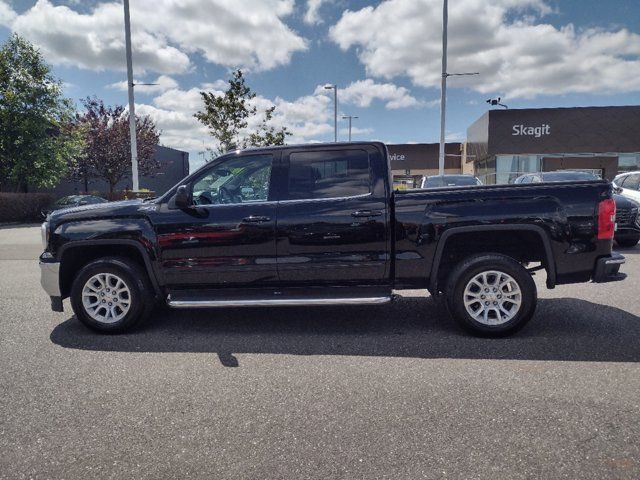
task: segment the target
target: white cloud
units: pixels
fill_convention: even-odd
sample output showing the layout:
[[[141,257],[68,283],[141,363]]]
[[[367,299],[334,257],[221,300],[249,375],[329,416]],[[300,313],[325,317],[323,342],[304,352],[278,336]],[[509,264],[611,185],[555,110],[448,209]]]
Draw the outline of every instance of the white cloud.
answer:
[[[216,144],[206,128],[192,115],[203,108],[200,92],[204,89],[222,95],[222,90],[208,88],[212,84],[205,84],[186,90],[179,88],[171,88],[154,97],[151,104],[141,103],[136,105],[136,114],[141,115],[149,115],[161,131],[160,144],[192,152],[191,162],[198,163],[197,152],[210,148],[215,150]],[[286,139],[289,144],[314,142],[333,131],[332,101],[327,96],[314,94],[300,97],[292,101],[278,97],[272,100],[261,96],[255,97],[251,102],[261,113],[275,105],[276,110],[271,124],[277,128],[285,126],[293,134]],[[255,128],[263,118],[259,114],[250,121],[249,128]],[[227,87],[220,82],[212,83],[219,87]]]
[[[414,97],[410,94],[409,90],[404,87],[400,87],[392,83],[376,83],[373,79],[357,80],[343,88],[338,87],[338,102],[341,104],[355,105],[362,108],[369,107],[374,101],[379,100],[385,102],[385,107],[389,109],[395,109],[420,106],[425,104]],[[315,90],[315,95],[324,95],[333,96],[333,91],[325,89],[323,85],[319,85]]]
[[[544,16],[552,12],[546,0],[460,0],[449,4],[449,26],[448,71],[453,72],[479,71],[480,76],[451,78],[450,85],[470,88],[484,94],[496,93],[505,96],[530,98],[542,94],[561,94],[573,92],[613,93],[640,90],[640,35],[624,29],[609,31],[601,29],[578,30],[571,24],[559,28],[544,22]],[[354,46],[369,75],[386,78],[408,76],[416,86],[437,87],[440,83],[442,0],[389,0],[375,7],[369,6],[356,11],[346,10],[339,21],[330,30],[330,36],[344,51]]]
[[[322,23],[322,20],[319,14],[319,11],[323,4],[328,4],[331,0],[307,0],[306,11],[304,17],[304,22],[310,25],[313,25]]]
[[[0,1],[0,25],[6,26],[10,26],[13,21],[17,15],[15,11],[7,4],[3,1]]]
[[[377,83],[370,79],[366,79],[353,82],[343,89],[339,89],[339,99],[344,103],[357,105],[359,107],[369,107],[374,100],[379,100],[386,102],[385,107],[389,109],[395,109],[418,106],[422,103],[413,97],[405,87],[399,87],[392,83]]]
[[[177,88],[179,83],[171,77],[164,75],[162,75],[155,79],[156,80],[149,81],[134,79],[135,88],[135,92],[152,94],[163,92],[167,90]],[[114,83],[107,86],[107,88],[123,91],[127,91],[128,87],[128,82],[125,80]],[[156,85],[143,85],[146,83],[152,83]]]
[[[203,146],[215,149],[215,142],[206,129],[192,115],[204,107],[200,93],[203,89],[221,95],[228,85],[225,81],[219,80],[188,89],[169,88],[153,98],[151,104],[137,104],[137,113],[150,115],[162,131],[161,142],[165,145],[193,152],[203,150]],[[287,143],[313,143],[325,138],[333,133],[333,100],[331,93],[318,86],[312,94],[299,97],[293,100],[288,100],[278,97],[271,99],[257,95],[250,103],[256,107],[259,114],[250,120],[248,130],[258,126],[263,118],[261,113],[275,105],[276,109],[271,124],[277,128],[286,127],[292,135],[287,138]],[[339,89],[339,104],[350,104],[366,107],[376,100],[386,102],[387,108],[398,108],[419,105],[418,100],[411,96],[407,89],[389,83],[377,84],[371,80],[356,81],[343,89]],[[374,130],[353,125],[352,135],[370,135]],[[341,121],[340,137],[345,139],[348,133],[345,121]]]
[[[352,133],[352,137],[358,135],[369,135],[374,132],[372,128],[362,128],[354,126],[352,126],[351,133]],[[344,136],[348,136],[349,131],[348,127],[344,127],[339,129],[339,131],[340,135]]]
[[[229,86],[229,85],[228,81],[220,79],[217,80],[213,82],[210,82],[202,83],[201,86],[203,89],[210,90],[226,90]]]
[[[292,54],[307,49],[306,41],[281,20],[292,13],[294,0],[137,0],[131,3],[133,57],[136,73],[151,71],[168,74],[185,73],[191,68],[190,55],[201,54],[207,61],[225,66],[259,70],[272,68],[289,62]],[[39,46],[50,62],[95,70],[125,70],[125,64],[122,2],[112,0],[98,3],[85,14],[63,5],[55,5],[49,0],[38,0],[34,6],[21,14],[14,13],[4,1],[0,0],[0,20]]]
[[[445,141],[448,142],[461,142],[465,140],[467,135],[463,132],[451,132],[447,131],[445,135]]]

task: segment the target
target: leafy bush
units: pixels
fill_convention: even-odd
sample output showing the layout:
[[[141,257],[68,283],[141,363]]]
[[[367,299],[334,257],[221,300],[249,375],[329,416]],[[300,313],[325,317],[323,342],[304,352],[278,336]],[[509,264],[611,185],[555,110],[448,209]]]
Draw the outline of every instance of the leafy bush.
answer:
[[[38,221],[42,220],[41,211],[52,203],[53,199],[52,195],[45,193],[8,193],[0,192],[0,222],[15,222]]]

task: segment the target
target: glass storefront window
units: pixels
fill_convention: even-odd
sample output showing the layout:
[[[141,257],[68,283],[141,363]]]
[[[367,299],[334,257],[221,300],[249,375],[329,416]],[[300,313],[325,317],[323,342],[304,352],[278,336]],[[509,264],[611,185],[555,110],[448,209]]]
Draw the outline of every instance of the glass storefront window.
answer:
[[[556,153],[541,155],[501,155],[477,162],[475,168],[476,176],[485,184],[499,184],[512,183],[520,175],[542,171],[544,158],[550,159],[562,157],[574,157],[582,156],[585,160],[584,164],[585,168],[576,167],[570,168],[574,170],[589,171],[599,176],[604,177],[604,168],[586,168],[593,157],[607,156],[611,157],[612,155],[565,153]],[[619,153],[618,158],[618,173],[640,170],[640,153]]]
[[[540,171],[541,165],[541,156],[535,155],[501,155],[496,157],[496,174],[495,183],[499,184],[512,183],[519,176],[525,173],[530,173]]]
[[[621,173],[625,172],[630,171],[640,170],[640,154],[619,154],[618,159],[618,172]]]

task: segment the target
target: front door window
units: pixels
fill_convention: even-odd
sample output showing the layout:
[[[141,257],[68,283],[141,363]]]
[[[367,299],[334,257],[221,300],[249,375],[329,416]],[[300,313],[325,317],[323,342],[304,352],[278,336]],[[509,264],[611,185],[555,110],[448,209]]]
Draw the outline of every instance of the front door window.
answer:
[[[272,155],[268,154],[243,156],[227,160],[203,172],[194,182],[192,191],[194,205],[239,204],[262,202],[268,200],[271,173]]]

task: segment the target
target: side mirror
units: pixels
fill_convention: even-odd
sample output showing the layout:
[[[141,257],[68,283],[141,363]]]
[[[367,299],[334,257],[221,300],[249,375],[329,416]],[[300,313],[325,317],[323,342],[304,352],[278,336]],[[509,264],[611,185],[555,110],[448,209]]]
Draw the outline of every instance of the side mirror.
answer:
[[[184,209],[191,207],[192,205],[188,189],[186,185],[182,185],[178,187],[175,196],[175,204],[177,208]]]

